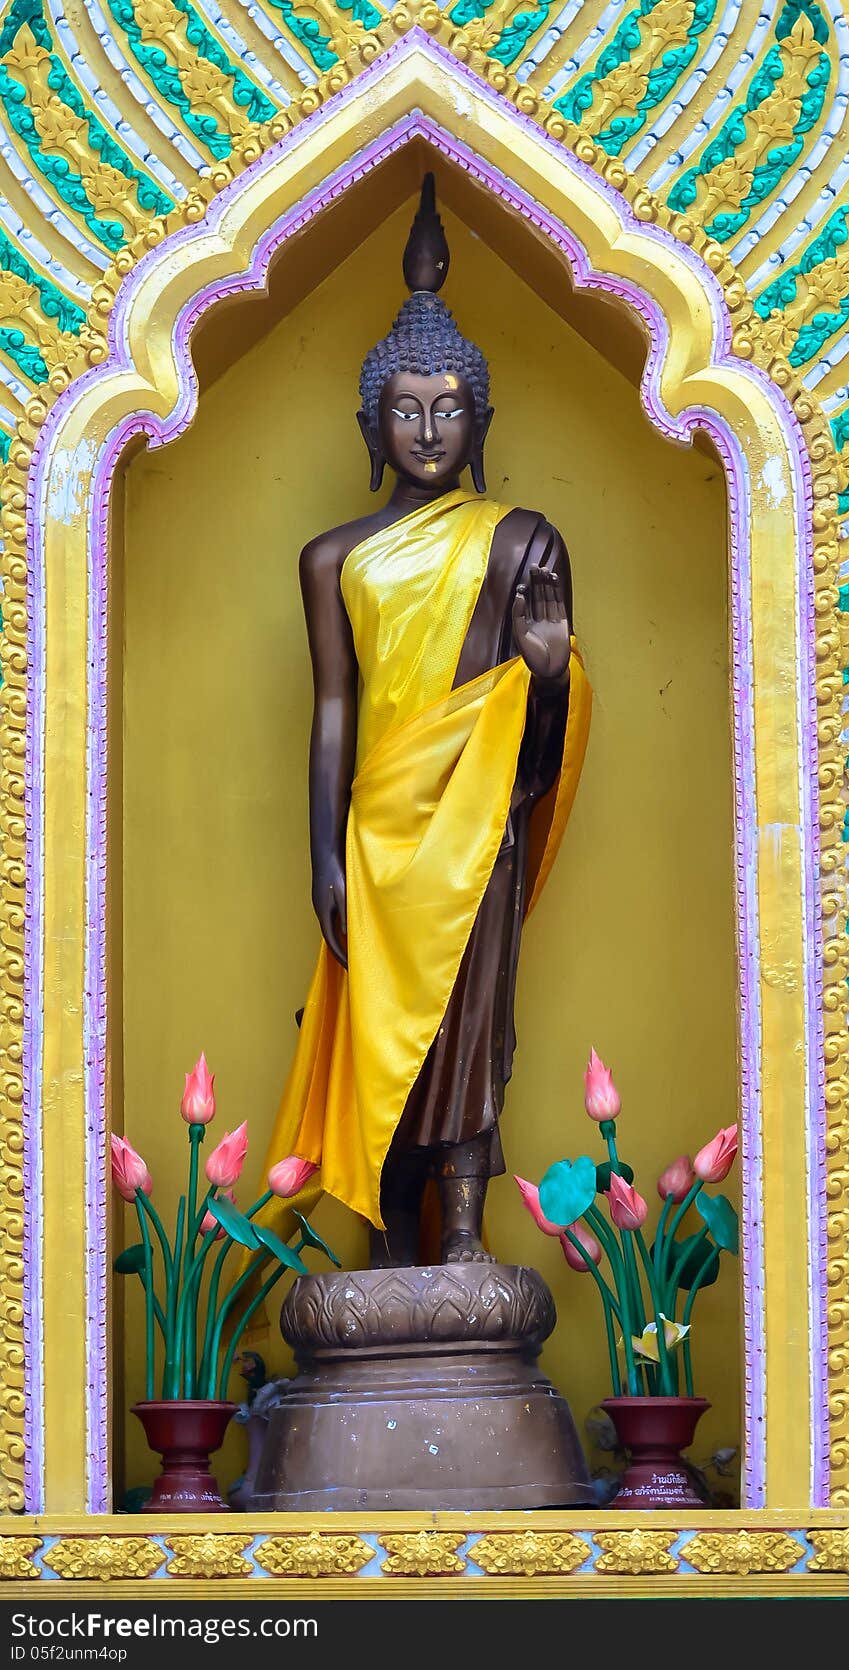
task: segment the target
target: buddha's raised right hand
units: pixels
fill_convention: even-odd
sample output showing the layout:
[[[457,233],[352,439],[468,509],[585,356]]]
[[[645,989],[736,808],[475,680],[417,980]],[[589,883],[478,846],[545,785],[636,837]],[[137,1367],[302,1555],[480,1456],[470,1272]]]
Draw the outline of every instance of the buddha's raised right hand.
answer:
[[[344,867],[334,853],[323,861],[313,874],[312,902],[325,941],[336,960],[347,970],[347,918],[346,883]]]

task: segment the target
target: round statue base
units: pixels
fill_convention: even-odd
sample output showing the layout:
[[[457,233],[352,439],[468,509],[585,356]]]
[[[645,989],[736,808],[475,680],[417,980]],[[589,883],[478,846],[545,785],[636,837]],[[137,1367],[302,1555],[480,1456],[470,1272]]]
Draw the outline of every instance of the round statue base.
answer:
[[[279,1398],[271,1409],[251,1506],[257,1511],[366,1510],[482,1510],[583,1507],[594,1499],[569,1405],[536,1367],[540,1347],[557,1320],[550,1291],[535,1270],[489,1262],[301,1276],[288,1294],[281,1315],[282,1334],[295,1351],[299,1374],[279,1384]]]

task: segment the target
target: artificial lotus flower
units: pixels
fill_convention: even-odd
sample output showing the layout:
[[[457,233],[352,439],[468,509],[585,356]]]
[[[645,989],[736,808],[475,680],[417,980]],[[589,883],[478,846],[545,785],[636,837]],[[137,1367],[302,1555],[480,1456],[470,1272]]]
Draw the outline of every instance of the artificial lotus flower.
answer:
[[[578,1220],[568,1227],[570,1234],[578,1241],[593,1264],[599,1265],[602,1258],[602,1248],[600,1244]],[[565,1231],[560,1231],[560,1239],[564,1255],[569,1266],[578,1273],[586,1273],[588,1269],[587,1262],[573,1245]]]
[[[202,1235],[206,1235],[216,1230],[216,1239],[223,1239],[227,1233],[208,1209],[201,1222],[200,1229]],[[223,1191],[223,1197],[235,1205],[235,1191],[231,1188]]]
[[[611,1220],[617,1229],[632,1231],[638,1229],[645,1221],[648,1209],[646,1202],[634,1187],[626,1182],[622,1176],[615,1172],[611,1174],[608,1201]]]
[[[206,1176],[211,1185],[222,1189],[229,1189],[240,1177],[248,1145],[247,1122],[245,1121],[234,1132],[227,1132],[208,1157],[205,1168]]]
[[[515,1175],[514,1179],[519,1189],[523,1203],[532,1217],[536,1225],[545,1234],[558,1237],[562,1234],[562,1226],[555,1224],[545,1217],[541,1209],[539,1199],[539,1190],[537,1186]]]
[[[728,1175],[737,1152],[738,1145],[737,1126],[733,1125],[719,1130],[716,1137],[698,1152],[692,1164],[696,1177],[704,1183],[715,1183],[721,1181]]]
[[[111,1171],[113,1184],[124,1200],[131,1202],[135,1199],[137,1190],[149,1196],[152,1190],[152,1179],[144,1161],[129,1142],[114,1133],[111,1137]]]
[[[646,1326],[641,1336],[632,1336],[632,1346],[635,1353],[656,1363],[660,1362],[657,1324],[653,1321]],[[664,1340],[667,1351],[673,1349],[685,1339],[691,1330],[689,1326],[670,1321],[661,1312],[660,1316],[664,1326]]]
[[[189,1124],[207,1125],[215,1115],[214,1076],[209,1073],[204,1053],[202,1053],[191,1073],[186,1074],[184,1095],[181,1104],[181,1113],[184,1120]]]
[[[657,1179],[657,1193],[663,1201],[669,1198],[677,1204],[681,1203],[692,1186],[694,1179],[693,1163],[688,1155],[681,1155],[670,1163]]]
[[[299,1193],[318,1168],[315,1164],[291,1154],[269,1170],[268,1177],[268,1188],[279,1198],[289,1198]]]
[[[621,1101],[613,1080],[612,1071],[606,1067],[594,1049],[592,1049],[589,1063],[584,1075],[586,1111],[590,1118],[599,1123],[615,1119],[620,1112]]]

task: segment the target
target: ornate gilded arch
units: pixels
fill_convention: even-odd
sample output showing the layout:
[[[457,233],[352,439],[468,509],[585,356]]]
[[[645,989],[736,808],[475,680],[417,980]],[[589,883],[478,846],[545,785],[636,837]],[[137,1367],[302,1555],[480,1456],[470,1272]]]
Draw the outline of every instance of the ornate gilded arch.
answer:
[[[133,238],[95,289],[78,348],[28,403],[11,448],[3,489],[5,624],[0,831],[2,1179],[10,1232],[3,1252],[0,1458],[9,1509],[104,1512],[108,1507],[104,1148],[107,1060],[104,914],[109,480],[132,432],[164,445],[191,420],[196,393],[188,345],[194,321],[228,291],[261,287],[272,252],[395,147],[420,140],[445,154],[560,248],[577,284],[614,295],[642,316],[651,344],[641,393],[653,423],[678,442],[706,428],[726,462],[732,518],[738,917],[741,977],[741,1076],[746,1154],[748,1503],[788,1509],[848,1499],[849,1402],[844,1391],[849,1317],[845,1180],[846,942],[842,930],[841,663],[836,455],[826,419],[771,340],[735,268],[692,218],[671,211],[560,114],[428,5],[399,7],[321,80],[263,126],[249,127],[178,207]],[[61,1273],[41,1229],[62,1213],[75,1255]],[[809,1293],[786,1284],[787,1235],[810,1272]],[[44,1497],[44,1453],[50,1460],[50,1496]],[[781,1442],[762,1437],[766,1414]],[[54,1159],[61,1128],[64,1164]]]

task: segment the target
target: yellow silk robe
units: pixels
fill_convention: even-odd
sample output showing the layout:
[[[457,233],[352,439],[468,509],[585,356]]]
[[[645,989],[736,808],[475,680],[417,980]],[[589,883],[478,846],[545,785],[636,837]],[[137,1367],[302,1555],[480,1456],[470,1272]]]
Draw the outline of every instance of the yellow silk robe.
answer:
[[[270,1149],[269,1165],[291,1153],[320,1165],[320,1186],[380,1228],[380,1180],[383,1163],[413,1085],[441,1023],[504,834],[524,729],[530,672],[518,656],[452,690],[459,657],[487,569],[493,534],[506,508],[458,490],[426,505],[354,547],[344,563],[340,580],[361,676],[356,767],[346,834],[348,972],[322,943]],[[553,860],[576,792],[588,735],[591,693],[574,640],[568,716],[560,780],[532,813],[527,897],[532,908]]]

